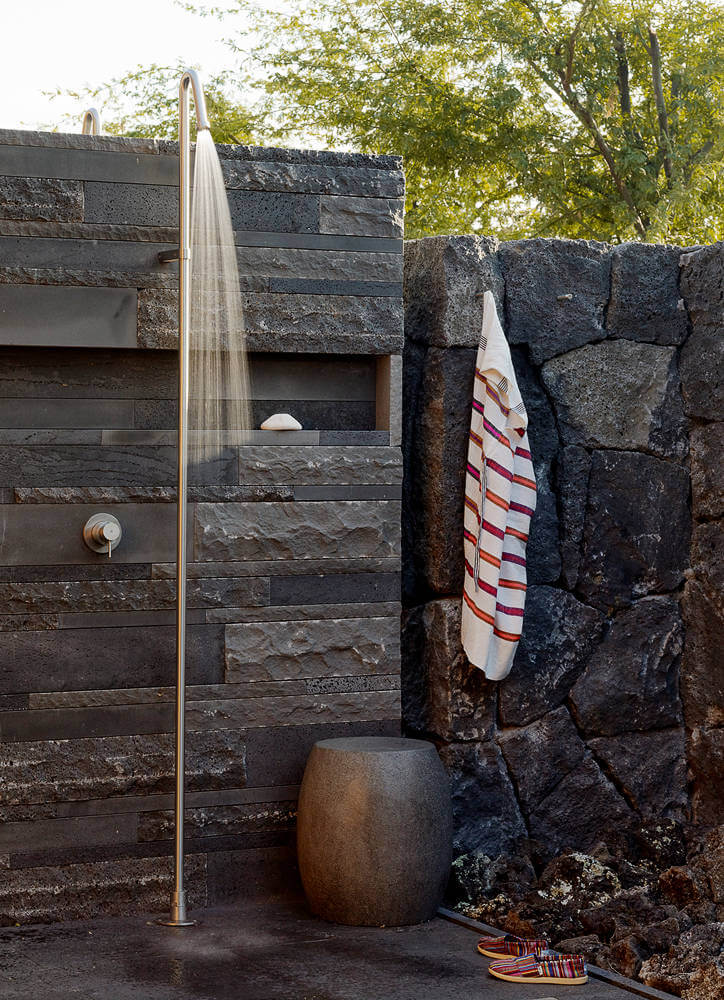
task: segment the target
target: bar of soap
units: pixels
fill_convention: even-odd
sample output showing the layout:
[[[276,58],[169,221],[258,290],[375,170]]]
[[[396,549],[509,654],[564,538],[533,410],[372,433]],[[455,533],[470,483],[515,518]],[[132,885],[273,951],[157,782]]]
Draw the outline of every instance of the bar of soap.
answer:
[[[296,420],[293,416],[287,413],[278,413],[272,415],[261,424],[261,430],[268,430],[279,431],[290,430],[301,430],[302,426],[300,422]]]

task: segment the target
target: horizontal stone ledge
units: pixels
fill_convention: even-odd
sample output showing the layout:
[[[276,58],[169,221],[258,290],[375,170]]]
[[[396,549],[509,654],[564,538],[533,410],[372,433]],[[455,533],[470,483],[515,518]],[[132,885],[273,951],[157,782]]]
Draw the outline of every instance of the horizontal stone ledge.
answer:
[[[254,609],[220,609],[210,610],[205,613],[207,623],[281,622],[291,622],[327,619],[354,618],[400,617],[402,608],[399,602],[376,602],[372,603],[359,603],[320,605],[300,605]]]
[[[327,559],[276,560],[229,562],[192,562],[187,564],[187,575],[189,579],[200,579],[205,577],[270,576],[292,577],[302,575],[397,573],[400,565],[398,557],[380,558],[338,558],[332,557]],[[151,570],[151,576],[155,579],[176,579],[176,563],[154,563]]]
[[[399,713],[400,690],[386,688],[382,690],[343,690],[265,697],[225,699],[215,698],[209,701],[188,700],[186,707],[186,731],[208,731],[279,726],[310,725],[318,722],[369,721],[381,718],[395,718]],[[4,744],[119,737],[173,733],[175,725],[175,707],[172,701],[158,704],[104,705],[87,708],[29,709],[23,712],[0,713],[0,730]]]
[[[39,347],[65,346],[107,348],[135,348],[137,341],[137,290],[133,287],[63,287],[52,285],[0,284],[0,345]]]
[[[185,819],[185,835],[189,840],[239,836],[246,834],[294,830],[296,817],[296,800],[267,803],[229,805],[187,808]],[[173,810],[147,811],[138,817],[138,843],[148,843],[173,840],[175,827]]]
[[[222,171],[227,189],[241,188],[248,190],[257,190],[365,197],[402,198],[404,194],[404,174],[398,170],[385,170],[347,166],[342,168],[331,166],[228,159],[224,158],[222,162]]]
[[[120,844],[136,842],[139,818],[131,813],[121,815],[99,816],[87,816],[76,818],[46,819],[34,818],[26,822],[4,820],[0,825],[0,851],[16,853],[94,844]]]
[[[176,602],[176,579],[154,579],[148,580],[17,583],[0,583],[0,605],[7,614],[32,613],[112,611],[117,614],[126,611],[149,611],[174,607]],[[225,577],[220,579],[204,578],[188,581],[186,591],[188,608],[264,606],[269,603],[269,579],[250,577]]]
[[[168,273],[167,267],[159,262],[158,254],[168,248],[168,244],[119,240],[57,239],[2,236],[0,240],[0,266],[46,269],[66,268],[71,270],[95,272],[143,272],[148,271],[164,274]]]
[[[14,488],[13,499],[15,503],[39,505],[43,504],[112,503],[116,504],[135,503],[175,503],[177,498],[177,486],[157,486],[153,487],[69,487],[44,488],[40,487]],[[190,503],[199,502],[277,502],[294,500],[294,489],[290,486],[260,486],[187,486],[187,499]],[[49,443],[42,439],[43,431],[30,431],[28,435],[40,435],[42,440],[25,443]],[[0,443],[6,443],[6,432],[0,431]],[[52,443],[61,444],[62,440],[56,440]],[[25,432],[16,432],[19,436]]]
[[[108,224],[91,224],[80,222],[69,222],[46,220],[0,220],[0,235],[7,236],[78,240],[147,242],[161,244],[178,244],[178,227],[169,227],[127,226]]]
[[[21,441],[20,435],[33,433],[41,434],[83,434],[82,443],[100,443],[101,428],[113,429],[133,427],[134,405],[132,399],[100,399],[48,398],[41,396],[34,398],[0,398],[0,426],[3,430],[1,440]],[[41,436],[33,439],[34,443],[43,443]],[[16,436],[11,439],[7,437],[9,432]],[[36,390],[42,393],[42,386]]]
[[[178,287],[178,275],[170,271],[126,271],[81,269],[58,267],[45,268],[26,266],[0,265],[0,285],[55,285],[71,287],[143,288],[148,287],[169,288]]]
[[[310,575],[276,576],[269,579],[270,591],[269,604],[276,606],[296,605],[300,602],[323,605],[328,603],[349,602],[377,602],[399,600],[401,588],[399,566],[395,572],[381,573],[364,572],[360,573],[328,573]]]
[[[106,816],[122,816],[128,813],[136,814],[148,811],[170,809],[174,806],[174,793],[145,795],[126,794],[99,799],[73,800],[66,802],[43,802],[2,807],[2,821],[22,821],[26,820]],[[199,807],[234,805],[246,803],[264,803],[297,800],[299,785],[287,785],[233,788],[186,792],[185,800],[188,808]]]
[[[12,129],[0,129],[0,146],[23,146],[112,152],[137,153],[178,157],[178,142],[172,140],[119,136],[93,136],[76,133],[67,133]],[[220,159],[260,160],[269,162],[322,164],[349,167],[363,167],[382,170],[402,170],[402,159],[401,155],[358,153],[232,144],[215,144]]]
[[[114,736],[50,742],[20,741],[11,744],[0,744],[0,770],[3,786],[3,806],[109,798],[126,795],[168,794],[173,791],[174,737],[170,734]],[[244,735],[239,730],[188,733],[186,775],[189,793],[231,788],[236,789],[246,786]]]
[[[260,697],[290,697],[317,692],[310,686],[329,681],[338,682],[340,691],[394,690],[400,687],[399,674],[367,674],[330,678],[318,678],[283,680],[250,680],[238,683],[227,683],[212,685],[187,685],[186,690],[186,701],[243,700]],[[157,705],[175,702],[176,686],[162,687],[142,687],[127,689],[68,691],[37,693],[28,696],[28,710],[65,709],[77,709],[116,706]]]

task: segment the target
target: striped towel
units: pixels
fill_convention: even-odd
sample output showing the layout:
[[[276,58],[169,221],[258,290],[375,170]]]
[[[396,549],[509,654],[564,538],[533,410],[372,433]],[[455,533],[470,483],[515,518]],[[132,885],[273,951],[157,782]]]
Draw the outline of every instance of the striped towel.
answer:
[[[464,540],[465,574],[462,610],[462,644],[469,661],[493,680],[502,679],[509,673],[522,628],[526,590],[526,550],[530,521],[536,507],[536,485],[527,434],[528,417],[517,385],[508,345],[498,318],[492,292],[485,292],[482,331],[477,355],[465,485]]]

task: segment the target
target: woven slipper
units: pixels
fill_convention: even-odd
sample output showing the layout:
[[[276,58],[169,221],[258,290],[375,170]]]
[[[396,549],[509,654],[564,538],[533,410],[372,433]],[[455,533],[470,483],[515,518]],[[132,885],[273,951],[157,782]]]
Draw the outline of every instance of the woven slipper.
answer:
[[[567,954],[548,957],[537,954],[531,954],[518,958],[514,958],[493,962],[489,966],[488,971],[495,977],[505,981],[516,982],[548,983],[558,985],[576,985],[586,983],[588,979],[584,956]]]
[[[522,939],[513,935],[506,935],[497,937],[487,937],[479,940],[477,949],[480,954],[490,958],[499,959],[511,956],[515,957],[548,951],[548,942],[543,939]]]

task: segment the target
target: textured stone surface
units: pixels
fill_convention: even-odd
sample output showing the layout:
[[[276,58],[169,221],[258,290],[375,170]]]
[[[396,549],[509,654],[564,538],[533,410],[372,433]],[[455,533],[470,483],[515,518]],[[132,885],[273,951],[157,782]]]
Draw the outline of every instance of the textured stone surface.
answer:
[[[433,601],[412,611],[405,622],[403,681],[404,716],[406,725],[415,732],[430,733],[443,740],[476,740],[491,737],[495,712],[496,685],[486,680],[484,673],[469,664],[463,652],[460,639],[461,603],[459,598]]]
[[[628,732],[622,736],[594,738],[589,745],[611,779],[629,804],[644,816],[681,818],[688,802],[684,732],[681,728],[641,733]]]
[[[496,737],[514,784],[524,815],[529,816],[560,781],[582,761],[586,753],[586,746],[580,738],[565,706],[561,706],[540,719],[522,728],[501,730]]]
[[[37,177],[11,177],[5,176],[0,179],[0,215],[4,219],[27,220],[51,220],[61,222],[77,222],[83,219],[83,186],[77,180],[65,180]]]
[[[402,458],[398,448],[372,447],[351,448],[345,447],[275,447],[252,446],[241,449],[239,465],[239,479],[241,483],[253,485],[282,484],[306,485],[375,484],[400,484],[402,480]]]
[[[546,586],[533,586],[528,591],[523,633],[510,675],[500,683],[500,718],[505,726],[524,725],[542,716],[562,703],[575,680],[583,670],[593,647],[601,634],[602,620],[597,611],[581,603],[568,593]]]
[[[395,618],[353,618],[297,622],[252,622],[226,626],[226,682],[257,680],[390,673],[399,669],[399,621]]]
[[[692,538],[691,553],[692,574],[711,594],[716,600],[724,591],[724,521],[720,520],[694,524]]]
[[[580,557],[580,548],[583,535],[587,494],[591,463],[591,456],[584,448],[576,446],[567,446],[561,450],[557,471],[555,486],[560,508],[561,552],[562,572],[564,581],[569,588],[574,589],[577,583]]]
[[[470,236],[439,236],[406,242],[405,248],[404,292],[406,336],[415,341],[439,347],[478,347],[483,311],[483,293],[488,290],[493,292],[501,320],[503,316],[504,286],[497,257],[498,243],[494,238]]]
[[[669,597],[653,597],[644,599],[618,614],[602,642],[590,655],[586,668],[571,689],[570,698],[579,726],[589,735],[612,735],[663,728],[681,722],[681,706],[679,698],[679,667],[683,641],[683,630],[677,601]]]
[[[509,242],[501,246],[499,253],[506,290],[506,304],[509,327],[507,331],[510,343],[528,343],[533,361],[537,363],[590,342],[602,339],[607,335],[603,325],[605,307],[608,301],[610,266],[609,248],[604,244],[584,241],[533,239]]]
[[[368,167],[346,167],[342,169],[332,166],[235,159],[223,158],[222,171],[227,188],[242,188],[248,190],[288,191],[363,197],[401,198],[404,193],[404,177],[401,172],[376,170]]]
[[[526,836],[526,829],[503,758],[494,742],[487,741],[449,744],[441,748],[440,755],[450,778],[453,800],[454,834],[453,842],[455,855],[479,851],[491,857],[504,853],[513,853],[521,839]]]
[[[170,792],[173,788],[173,736],[169,734],[150,735],[40,742],[16,742],[11,745],[0,745],[0,769],[2,773],[3,799],[6,805],[64,801],[121,796],[125,794],[144,795]],[[243,787],[246,783],[244,735],[238,731],[221,729],[213,732],[191,732],[187,739],[187,786],[188,790]]]
[[[682,256],[681,287],[688,307],[692,325],[692,332],[682,350],[681,365],[682,390],[685,409],[688,415],[708,420],[716,419],[722,412],[724,405],[724,339],[721,334],[724,323],[724,242]]]
[[[416,576],[427,589],[440,594],[461,592],[463,579],[462,518],[464,491],[464,473],[469,431],[475,351],[470,349],[448,349],[430,348],[427,353],[418,396],[414,423],[408,443],[409,450],[406,460],[409,469],[415,470],[406,507],[411,528],[412,559]]]
[[[404,201],[399,199],[367,198],[322,195],[319,200],[319,233],[371,237],[401,238],[404,230]]]
[[[687,751],[689,766],[693,779],[692,807],[694,821],[705,827],[721,824],[721,804],[724,799],[724,727],[694,727],[689,736],[687,742]]]
[[[687,727],[724,725],[724,659],[722,655],[722,636],[724,632],[724,612],[722,608],[721,591],[712,591],[697,580],[690,580],[686,585],[682,601],[682,613],[686,628],[686,640],[681,668],[681,695]]]
[[[290,801],[280,801],[188,808],[185,820],[186,835],[191,838],[229,836],[241,833],[286,830],[293,829],[297,803]],[[149,842],[174,839],[174,814],[171,810],[143,812],[139,815],[138,841]]]
[[[145,348],[174,349],[178,343],[178,294],[175,289],[155,288],[145,288],[138,291],[137,342],[139,347]]]
[[[176,599],[175,580],[77,581],[0,584],[0,603],[8,614],[27,612],[92,611],[122,611],[174,608]],[[250,578],[226,578],[190,581],[187,588],[187,600],[189,608],[264,606],[269,602],[269,581]]]
[[[542,377],[555,402],[560,430],[565,443],[593,447],[650,451],[663,456],[684,458],[688,450],[676,365],[675,348],[622,340],[587,345],[546,362],[542,369]]]
[[[611,296],[606,315],[606,326],[610,336],[659,344],[681,344],[688,333],[687,313],[679,291],[679,266],[681,248],[637,243],[627,243],[613,249],[611,256]]]
[[[611,825],[624,826],[634,820],[634,816],[624,800],[591,757],[587,755],[579,765],[563,778],[530,816],[528,824],[531,836],[541,844],[544,854],[551,856],[563,847],[574,847],[579,850],[584,850],[600,839],[602,828]]]
[[[693,513],[695,518],[702,519],[724,516],[724,463],[721,458],[724,453],[724,423],[720,422],[693,428],[691,432],[691,480]]]
[[[578,586],[587,600],[601,608],[620,604],[652,592],[676,589],[681,580],[688,561],[690,518],[688,507],[689,479],[683,468],[647,455],[616,451],[596,451],[593,455],[590,475],[582,560],[579,570]]]
[[[287,559],[317,557],[391,557],[399,554],[399,529],[400,503],[393,501],[351,501],[347,502],[304,502],[292,504],[246,504],[241,510],[234,504],[197,504],[194,523],[194,554],[197,561],[214,561],[256,559]]]

